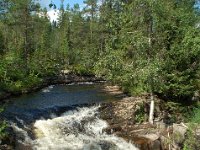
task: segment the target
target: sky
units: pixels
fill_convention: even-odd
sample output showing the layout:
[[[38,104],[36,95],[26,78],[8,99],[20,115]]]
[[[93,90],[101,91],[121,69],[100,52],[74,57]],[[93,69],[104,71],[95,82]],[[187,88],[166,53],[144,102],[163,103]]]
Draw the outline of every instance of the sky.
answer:
[[[46,7],[48,11],[49,12],[47,12],[50,18],[51,23],[53,20],[56,21],[57,21],[59,14],[59,10],[56,10],[49,8],[49,5],[51,2],[57,6],[57,8],[59,8],[61,4],[61,0],[35,0],[38,1],[41,5],[42,7]],[[78,3],[80,6],[81,9],[84,5],[83,4],[83,0],[64,0],[64,8],[66,8],[66,5],[69,4],[70,4],[70,7],[73,7],[75,3],[76,4]]]
[[[49,5],[51,2],[51,1],[55,4],[56,4],[57,7],[60,7],[61,1],[62,0],[38,0],[42,7],[47,7],[47,9],[49,9]],[[79,7],[83,6],[83,0],[64,0],[64,2],[65,8],[67,4],[70,4],[71,7],[74,7],[72,6],[77,3],[81,6]]]

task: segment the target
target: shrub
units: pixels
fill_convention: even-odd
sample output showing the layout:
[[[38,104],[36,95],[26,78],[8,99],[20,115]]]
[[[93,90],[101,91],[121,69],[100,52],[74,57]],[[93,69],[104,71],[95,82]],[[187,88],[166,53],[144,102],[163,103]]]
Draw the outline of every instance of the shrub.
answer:
[[[189,126],[189,127],[186,138],[184,144],[184,148],[182,149],[187,150],[195,150],[200,149],[200,142],[199,144],[200,137],[197,133],[197,130],[199,130],[200,120],[200,108],[196,108],[191,116],[193,116],[189,121],[191,122]]]

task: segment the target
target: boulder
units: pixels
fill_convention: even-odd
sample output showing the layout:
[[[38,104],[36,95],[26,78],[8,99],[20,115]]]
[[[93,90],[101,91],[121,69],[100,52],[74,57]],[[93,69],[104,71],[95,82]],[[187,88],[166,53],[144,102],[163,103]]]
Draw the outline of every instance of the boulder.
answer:
[[[64,74],[68,74],[72,71],[68,70],[61,70],[61,73]]]
[[[159,135],[155,134],[148,134],[144,135],[137,135],[140,136],[136,139],[135,140],[136,142],[135,143],[138,147],[139,148],[141,149],[139,150],[162,150],[161,145],[161,143]]]
[[[183,124],[175,124],[174,122],[173,127],[173,139],[175,144],[180,144],[184,142],[186,131],[187,133],[187,127],[182,125]]]
[[[121,132],[122,131],[122,127],[119,125],[111,125],[111,126],[103,130],[103,132],[107,132],[105,133],[110,134],[117,132]]]

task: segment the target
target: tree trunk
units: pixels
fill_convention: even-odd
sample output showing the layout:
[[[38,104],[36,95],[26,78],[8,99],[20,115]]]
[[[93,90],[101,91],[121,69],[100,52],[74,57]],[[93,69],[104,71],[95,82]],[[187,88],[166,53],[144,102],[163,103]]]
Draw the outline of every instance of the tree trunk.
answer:
[[[24,35],[24,50],[23,54],[24,60],[24,66],[27,74],[28,70],[28,14],[29,16],[28,12],[28,8],[27,7],[29,6],[26,6],[25,10],[25,14],[24,18],[25,16],[24,21],[25,21],[24,24],[25,22]]]
[[[150,99],[151,101],[150,106],[149,119],[149,123],[151,124],[155,123],[153,122],[154,116],[154,98],[152,92],[151,95]]]

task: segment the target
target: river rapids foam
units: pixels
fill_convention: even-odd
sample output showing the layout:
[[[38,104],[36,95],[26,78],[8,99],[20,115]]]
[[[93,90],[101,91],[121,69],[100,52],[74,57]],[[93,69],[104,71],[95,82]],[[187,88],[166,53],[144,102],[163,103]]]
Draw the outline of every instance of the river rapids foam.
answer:
[[[109,135],[102,130],[109,126],[106,121],[99,119],[98,112],[99,106],[93,106],[91,107],[86,107],[78,108],[75,110],[68,111],[59,116],[52,115],[51,119],[44,119],[38,120],[33,124],[34,132],[36,138],[33,139],[26,137],[24,143],[29,143],[33,150],[138,150],[132,143],[127,142],[123,139],[114,135]],[[18,132],[26,132],[20,129],[18,129]],[[28,133],[23,135],[28,136]]]

